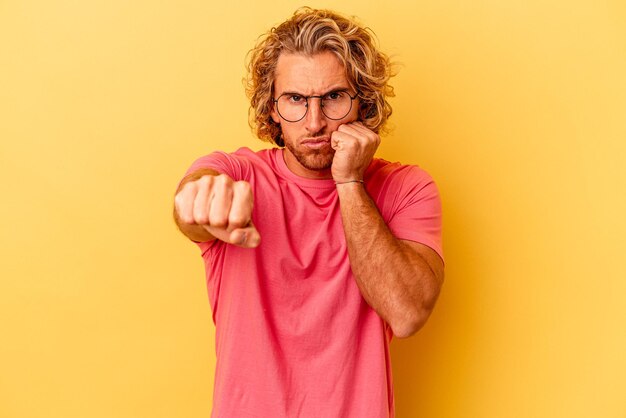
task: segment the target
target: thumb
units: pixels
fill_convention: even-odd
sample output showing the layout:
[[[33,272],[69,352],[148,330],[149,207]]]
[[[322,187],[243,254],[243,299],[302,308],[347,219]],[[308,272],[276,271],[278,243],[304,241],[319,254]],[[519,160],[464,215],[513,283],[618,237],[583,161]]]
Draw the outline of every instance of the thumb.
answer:
[[[251,221],[245,228],[238,228],[230,232],[228,243],[239,246],[243,248],[256,248],[260,243],[261,239],[260,234]]]
[[[216,238],[224,242],[244,248],[255,248],[260,244],[261,238],[259,233],[251,221],[244,227],[240,228],[236,228],[230,231],[224,228],[220,228],[208,226],[203,226],[207,231]]]

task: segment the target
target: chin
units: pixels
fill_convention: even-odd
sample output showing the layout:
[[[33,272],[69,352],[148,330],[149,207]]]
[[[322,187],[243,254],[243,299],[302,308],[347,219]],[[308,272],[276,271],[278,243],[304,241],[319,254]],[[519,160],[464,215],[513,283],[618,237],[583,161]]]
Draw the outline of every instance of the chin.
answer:
[[[328,170],[331,168],[335,152],[333,148],[329,146],[316,150],[305,150],[300,148],[296,149],[288,143],[286,145],[289,149],[300,165],[309,170],[318,171]]]
[[[305,151],[295,154],[301,165],[310,170],[317,170],[315,171],[327,170],[331,168],[335,152],[335,150],[329,146],[322,149],[316,150]]]
[[[308,155],[303,158],[298,158],[298,160],[302,166],[309,170],[319,171],[331,169],[333,159],[333,155],[325,155],[319,154],[317,155]]]

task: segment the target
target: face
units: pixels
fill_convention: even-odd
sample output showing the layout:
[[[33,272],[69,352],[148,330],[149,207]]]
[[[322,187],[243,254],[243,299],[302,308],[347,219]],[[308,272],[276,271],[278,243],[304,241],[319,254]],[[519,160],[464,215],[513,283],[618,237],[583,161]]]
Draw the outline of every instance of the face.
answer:
[[[289,122],[281,118],[274,105],[271,115],[272,119],[281,126],[282,136],[286,147],[284,155],[287,166],[294,173],[304,177],[315,178],[331,178],[330,170],[334,154],[330,141],[332,132],[336,131],[340,125],[358,120],[359,99],[353,100],[350,112],[341,120],[328,119],[322,112],[319,98],[310,98],[306,116],[298,122]],[[332,52],[324,52],[311,56],[296,54],[280,54],[276,68],[274,87],[274,98],[276,99],[284,93],[296,93],[301,96],[321,96],[336,90],[345,90],[353,97],[356,92],[350,87],[342,62]]]

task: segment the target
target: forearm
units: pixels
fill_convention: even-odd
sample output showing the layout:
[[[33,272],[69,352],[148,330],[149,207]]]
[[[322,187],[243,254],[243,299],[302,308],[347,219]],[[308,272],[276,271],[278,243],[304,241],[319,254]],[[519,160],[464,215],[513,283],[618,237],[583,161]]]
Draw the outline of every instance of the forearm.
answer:
[[[425,322],[433,308],[439,292],[440,280],[427,262],[406,243],[394,237],[361,183],[348,183],[337,186],[340,202],[342,218],[352,270],[359,288],[365,300],[391,327],[397,337],[407,337],[419,329]]]

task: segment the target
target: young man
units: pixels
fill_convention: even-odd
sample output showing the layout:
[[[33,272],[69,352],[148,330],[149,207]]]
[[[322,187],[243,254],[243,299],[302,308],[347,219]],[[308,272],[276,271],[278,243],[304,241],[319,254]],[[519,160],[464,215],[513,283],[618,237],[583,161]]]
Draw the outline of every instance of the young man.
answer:
[[[194,162],[181,183],[175,198],[175,219],[182,232],[199,245],[205,262],[209,296],[216,328],[216,365],[213,417],[390,417],[394,411],[389,345],[392,336],[409,337],[424,324],[435,304],[443,279],[440,200],[433,180],[421,169],[375,158],[380,132],[392,111],[386,99],[394,93],[388,83],[391,73],[388,58],[377,49],[369,32],[334,12],[304,8],[296,12],[292,18],[268,32],[251,53],[248,88],[257,135],[280,146],[256,152],[243,148],[231,154],[215,152]]]

